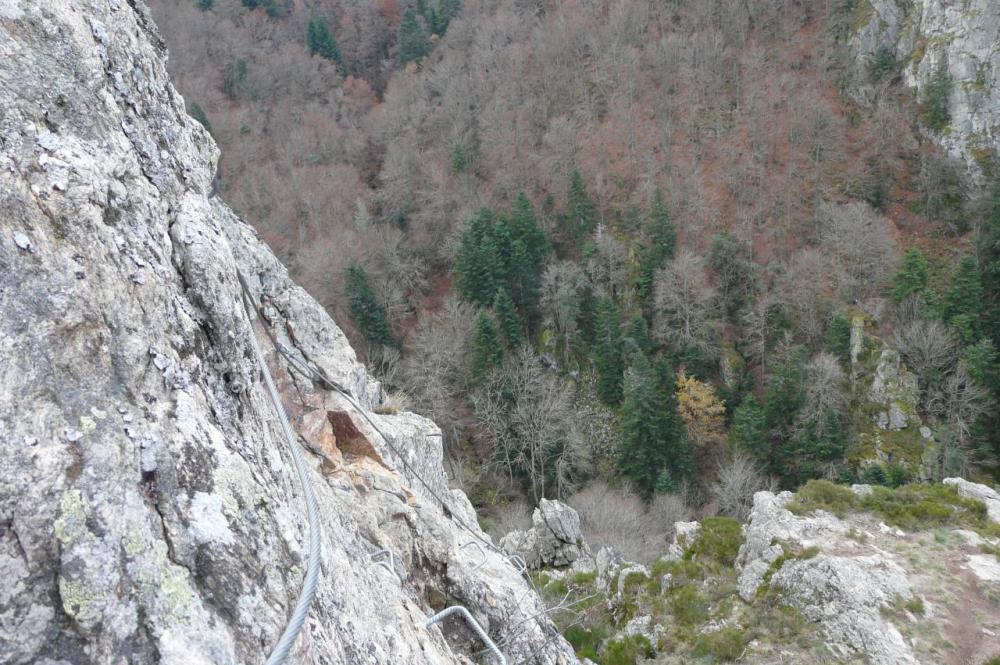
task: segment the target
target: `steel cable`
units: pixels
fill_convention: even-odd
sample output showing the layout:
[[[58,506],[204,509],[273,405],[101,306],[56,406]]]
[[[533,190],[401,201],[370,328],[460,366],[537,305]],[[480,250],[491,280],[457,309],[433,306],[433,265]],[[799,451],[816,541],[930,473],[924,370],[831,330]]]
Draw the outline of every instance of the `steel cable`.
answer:
[[[252,302],[247,284],[241,272],[237,271],[243,292],[243,305],[250,324],[250,343],[264,379],[272,403],[291,452],[306,501],[309,533],[309,550],[305,577],[294,609],[282,634],[270,654],[264,665],[280,665],[284,663],[299,635],[309,612],[316,593],[320,569],[321,549],[321,536],[318,505],[308,473],[308,469],[288,420],[286,413],[256,337],[253,322],[254,318],[247,304]]]

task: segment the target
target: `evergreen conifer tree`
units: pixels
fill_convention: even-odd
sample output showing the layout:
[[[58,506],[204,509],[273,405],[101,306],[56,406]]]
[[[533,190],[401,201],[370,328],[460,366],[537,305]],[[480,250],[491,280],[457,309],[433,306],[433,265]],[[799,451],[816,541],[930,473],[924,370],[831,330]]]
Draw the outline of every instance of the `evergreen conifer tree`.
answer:
[[[645,302],[651,294],[654,273],[674,256],[676,244],[676,230],[671,220],[669,210],[664,202],[662,190],[658,188],[654,190],[650,206],[649,218],[646,227],[647,240],[640,253],[638,272],[636,283],[637,294],[641,301]]]
[[[730,428],[730,438],[732,443],[748,452],[762,464],[770,465],[770,448],[768,439],[766,419],[764,411],[752,393],[745,397],[741,403],[734,411],[732,424]]]
[[[464,146],[459,143],[455,143],[452,148],[451,163],[450,169],[453,175],[462,173],[466,170],[468,163],[468,158]]]
[[[984,332],[993,339],[995,347],[1000,348],[1000,172],[995,178],[987,204],[977,244],[980,269],[980,280],[983,291],[982,301]]]
[[[436,34],[443,36],[447,30],[451,21],[461,12],[461,0],[441,0],[437,13],[437,19],[435,29]]]
[[[521,328],[521,322],[507,288],[501,288],[497,290],[493,305],[500,331],[508,348],[515,349],[523,343]]]
[[[330,32],[325,19],[319,18],[314,18],[309,21],[307,31],[307,40],[309,49],[311,53],[323,57],[336,63],[338,68],[342,67],[341,53],[334,37]]]
[[[939,132],[946,128],[950,121],[950,100],[953,87],[953,83],[946,60],[942,58],[924,89],[923,118],[926,125],[933,130]]]
[[[595,342],[593,356],[597,377],[596,391],[601,400],[609,406],[615,406],[620,402],[622,395],[623,361],[622,356],[622,343],[619,313],[613,302],[608,298],[602,298],[597,302],[595,328]]]
[[[596,213],[596,206],[587,192],[585,183],[581,174],[578,170],[574,170],[571,175],[568,197],[568,214],[571,234],[578,240],[585,238],[594,228],[597,220]]]
[[[672,382],[665,386],[662,375],[667,369],[655,367],[644,354],[636,354],[632,365],[626,373],[621,411],[621,440],[618,458],[618,466],[624,474],[634,481],[640,490],[648,496],[656,489],[668,490],[680,479],[687,462],[683,431],[677,411]]]
[[[828,325],[826,338],[825,347],[828,352],[834,355],[843,362],[848,362],[850,359],[850,346],[851,324],[847,317],[839,313],[832,317]]]
[[[345,285],[351,317],[361,335],[370,343],[375,345],[394,346],[395,342],[385,308],[378,300],[370,285],[367,274],[363,267],[353,262],[347,269],[345,281]]]
[[[928,282],[928,266],[923,254],[918,248],[912,248],[905,253],[900,266],[893,279],[893,285],[891,293],[892,300],[896,303],[900,303],[908,296],[915,293],[922,294],[926,291]]]
[[[455,286],[462,298],[468,302],[486,307],[491,306],[496,292],[500,285],[499,274],[501,270],[499,253],[495,240],[493,225],[493,213],[484,207],[470,219],[462,236],[454,264]]]
[[[977,258],[968,254],[961,259],[953,275],[950,287],[944,301],[943,315],[945,320],[955,326],[965,344],[973,344],[979,337],[983,290],[980,278],[980,270]]]
[[[485,377],[488,372],[502,363],[504,352],[499,335],[489,314],[484,310],[480,310],[476,321],[473,342],[473,365],[472,370],[473,378],[478,381]]]
[[[650,350],[650,344],[648,334],[648,330],[645,318],[639,313],[635,313],[632,317],[629,322],[624,340],[624,350],[626,358],[631,358],[634,353],[644,353],[648,354]]]
[[[400,64],[405,65],[410,62],[418,60],[429,52],[429,44],[427,34],[416,13],[412,8],[408,8],[405,12],[401,21],[398,36],[398,55]]]

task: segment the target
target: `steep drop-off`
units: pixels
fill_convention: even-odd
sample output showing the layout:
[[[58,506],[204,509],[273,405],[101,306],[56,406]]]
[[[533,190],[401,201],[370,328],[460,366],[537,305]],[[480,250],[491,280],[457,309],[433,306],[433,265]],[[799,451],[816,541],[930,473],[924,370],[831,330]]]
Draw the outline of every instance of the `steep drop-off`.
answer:
[[[282,264],[211,190],[218,152],[208,134],[188,116],[164,69],[165,49],[142,2],[117,0],[0,0],[0,380],[0,663],[261,663],[281,632],[300,588],[305,562],[306,522],[302,492],[249,345],[250,323],[242,310],[237,268],[247,275],[251,297],[265,314],[257,333],[294,424],[310,449],[307,457],[322,516],[323,554],[319,591],[292,663],[450,663],[483,649],[471,632],[453,620],[427,630],[423,620],[434,611],[457,603],[468,607],[513,663],[574,663],[575,656],[543,614],[539,598],[506,557],[460,546],[482,535],[465,494],[447,489],[438,427],[415,414],[384,412],[382,387],[370,378],[336,325],[316,302],[290,281]],[[311,362],[353,395],[356,404],[315,384],[275,353],[262,325],[300,360]],[[372,564],[372,555],[386,548],[394,554],[394,572]]]

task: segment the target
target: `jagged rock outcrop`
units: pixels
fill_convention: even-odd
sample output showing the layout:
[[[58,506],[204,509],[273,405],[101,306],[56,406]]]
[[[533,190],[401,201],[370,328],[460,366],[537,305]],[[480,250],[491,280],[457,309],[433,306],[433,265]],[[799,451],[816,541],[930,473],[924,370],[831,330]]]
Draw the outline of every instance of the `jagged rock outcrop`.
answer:
[[[512,531],[501,539],[500,546],[504,551],[521,556],[529,568],[558,567],[570,565],[585,555],[589,556],[590,551],[581,533],[579,516],[573,508],[561,502],[542,498],[532,515],[532,527],[524,531]]]
[[[795,515],[786,508],[796,495],[757,492],[748,523],[744,527],[745,540],[738,557],[740,596],[751,603],[769,588],[820,627],[828,650],[842,659],[862,658],[877,665],[950,662],[977,662],[1000,649],[993,627],[999,618],[994,607],[982,601],[992,591],[991,575],[997,558],[977,553],[983,541],[977,534],[957,529],[947,534],[908,533],[863,514],[840,518],[820,510],[808,515]],[[957,640],[956,633],[969,643],[956,646],[973,660],[944,660],[934,645],[935,639]],[[989,488],[954,478],[967,488],[964,495],[977,498],[994,492]],[[852,490],[859,496],[870,495],[872,487],[857,484]],[[956,622],[967,621],[974,612],[980,612],[974,626],[959,627]]]
[[[854,55],[852,89],[857,100],[865,104],[874,98],[876,87],[870,75],[871,64],[881,49],[897,63],[906,84],[922,94],[932,80],[939,63],[945,63],[953,83],[949,104],[950,120],[947,130],[933,136],[949,153],[964,160],[974,172],[979,173],[979,161],[990,152],[1000,151],[1000,15],[995,0],[971,0],[960,2],[945,0],[859,0],[855,3],[851,44]]]
[[[506,557],[487,548],[481,556],[460,546],[483,535],[465,495],[447,488],[438,427],[415,414],[377,415],[371,411],[384,397],[324,310],[291,281],[275,257],[211,190],[218,150],[201,126],[189,118],[164,69],[164,46],[139,0],[0,0],[0,337],[0,579],[0,663],[261,663],[283,629],[302,582],[306,522],[301,490],[251,353],[236,270],[241,268],[266,319],[256,326],[294,425],[314,452],[307,456],[322,518],[323,558],[318,594],[291,663],[455,663],[482,647],[460,623],[424,629],[426,615],[449,604],[466,604],[513,663],[576,663],[574,655],[542,612],[541,601]],[[323,389],[276,354],[263,335],[264,326],[298,358],[312,363],[353,395],[360,408],[337,392]],[[395,575],[370,561],[383,548],[395,553]]]

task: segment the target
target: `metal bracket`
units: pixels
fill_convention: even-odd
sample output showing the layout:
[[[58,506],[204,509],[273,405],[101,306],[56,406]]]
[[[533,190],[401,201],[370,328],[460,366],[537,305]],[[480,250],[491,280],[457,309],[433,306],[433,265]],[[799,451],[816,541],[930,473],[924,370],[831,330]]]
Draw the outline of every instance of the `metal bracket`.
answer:
[[[463,550],[470,546],[475,546],[479,551],[482,557],[478,564],[473,568],[473,572],[477,571],[485,565],[487,560],[487,555],[485,550],[480,542],[476,540],[471,540],[459,546],[459,551]]]
[[[500,665],[506,665],[507,661],[502,653],[486,632],[467,609],[463,606],[451,606],[428,618],[425,622],[425,628],[429,628],[435,624],[455,614],[461,615],[473,630],[496,657]]]
[[[371,556],[371,562],[369,566],[370,569],[376,567],[382,568],[388,571],[395,576],[400,583],[402,583],[402,578],[396,570],[396,559],[394,553],[388,549],[384,549],[377,552]],[[385,560],[387,557],[388,561]]]

